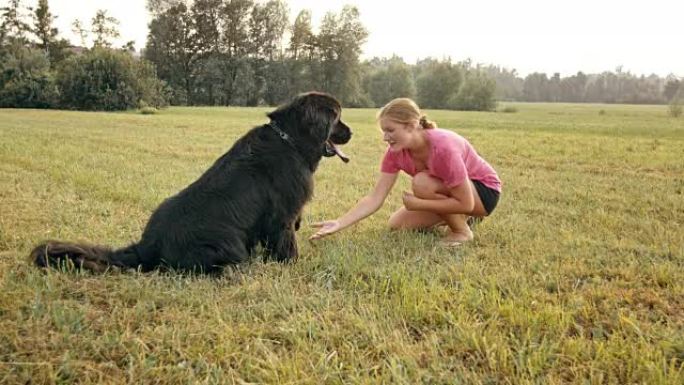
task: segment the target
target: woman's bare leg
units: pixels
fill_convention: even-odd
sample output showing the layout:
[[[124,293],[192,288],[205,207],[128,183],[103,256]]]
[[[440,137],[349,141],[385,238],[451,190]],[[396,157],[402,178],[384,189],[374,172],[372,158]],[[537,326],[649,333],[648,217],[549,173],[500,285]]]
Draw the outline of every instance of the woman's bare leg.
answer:
[[[389,220],[389,226],[392,230],[407,229],[429,229],[444,221],[439,215],[430,212],[422,211],[410,211],[403,207],[402,207],[392,214]]]
[[[449,214],[436,214],[431,212],[407,210],[403,207],[392,215],[389,222],[391,229],[409,229],[430,228],[443,222],[449,227],[449,232],[444,238],[444,242],[461,242],[473,239],[473,234],[467,223],[467,219],[469,215],[476,216],[482,216],[486,215],[486,211],[474,186],[470,180],[468,181],[472,190],[475,203],[473,210],[469,213]],[[449,191],[444,185],[442,181],[429,175],[427,172],[421,172],[414,176],[412,183],[412,189],[415,196],[424,199],[444,199],[448,198]]]

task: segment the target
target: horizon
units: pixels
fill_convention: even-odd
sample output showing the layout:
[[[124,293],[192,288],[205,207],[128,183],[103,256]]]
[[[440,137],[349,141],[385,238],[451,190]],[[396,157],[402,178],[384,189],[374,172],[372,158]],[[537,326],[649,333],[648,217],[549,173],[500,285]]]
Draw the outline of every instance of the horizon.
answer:
[[[290,24],[301,10],[308,9],[312,12],[312,22],[315,32],[326,12],[339,13],[345,4],[354,5],[359,9],[361,21],[370,34],[363,47],[362,60],[378,57],[390,57],[395,54],[410,64],[429,57],[439,59],[450,58],[454,63],[470,59],[474,64],[492,65],[516,71],[520,78],[536,72],[552,75],[559,72],[563,78],[577,73],[594,74],[618,70],[638,76],[655,74],[663,78],[671,74],[680,77],[684,76],[684,50],[678,49],[684,41],[679,30],[678,24],[684,11],[684,4],[670,4],[664,0],[653,0],[648,3],[648,10],[633,4],[626,5],[614,0],[609,0],[599,4],[585,0],[556,2],[558,7],[566,6],[561,20],[553,12],[538,13],[538,8],[547,5],[541,0],[522,0],[512,4],[495,0],[486,5],[470,4],[454,4],[445,1],[423,0],[420,8],[433,8],[425,17],[415,18],[416,10],[409,7],[390,7],[396,3],[385,0],[372,2],[333,0],[322,2],[314,0],[285,0],[290,10]],[[145,8],[146,1],[89,0],[74,8],[74,1],[50,0],[49,5],[61,36],[78,46],[79,40],[71,31],[71,23],[78,18],[87,26],[97,9],[106,9],[109,15],[118,19],[121,36],[115,43],[118,47],[133,39],[138,51],[145,46],[150,16]],[[448,19],[458,14],[486,16]],[[34,6],[37,0],[23,0],[23,6]],[[583,30],[572,29],[573,25],[581,25]]]

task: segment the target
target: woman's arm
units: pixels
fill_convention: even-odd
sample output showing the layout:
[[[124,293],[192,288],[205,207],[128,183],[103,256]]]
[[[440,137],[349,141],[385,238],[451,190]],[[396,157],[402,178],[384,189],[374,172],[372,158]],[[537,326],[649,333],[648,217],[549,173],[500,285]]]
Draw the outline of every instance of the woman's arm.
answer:
[[[379,178],[373,191],[368,195],[359,200],[355,207],[338,219],[340,223],[341,227],[340,229],[347,227],[363,219],[377,211],[381,207],[392,188],[397,178],[398,173],[381,173]]]
[[[336,232],[356,223],[376,212],[381,207],[396,181],[398,173],[381,173],[379,178],[373,191],[358,201],[356,205],[341,217],[335,220],[321,222],[313,224],[314,227],[320,228],[310,239],[318,239]]]

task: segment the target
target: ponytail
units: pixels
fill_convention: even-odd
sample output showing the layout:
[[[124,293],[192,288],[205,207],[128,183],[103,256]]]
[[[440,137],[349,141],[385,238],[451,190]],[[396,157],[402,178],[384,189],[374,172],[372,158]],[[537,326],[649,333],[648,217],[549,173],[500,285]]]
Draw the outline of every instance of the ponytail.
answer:
[[[419,120],[419,122],[420,126],[424,129],[430,129],[437,128],[437,126],[436,122],[428,120],[426,115],[422,115]]]

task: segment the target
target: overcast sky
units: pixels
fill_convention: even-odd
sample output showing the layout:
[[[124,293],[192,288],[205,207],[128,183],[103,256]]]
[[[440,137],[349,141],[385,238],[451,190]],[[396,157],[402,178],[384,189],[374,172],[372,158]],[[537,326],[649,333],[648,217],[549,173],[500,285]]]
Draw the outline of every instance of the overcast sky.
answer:
[[[606,70],[613,71],[619,66],[635,74],[684,75],[684,0],[484,0],[480,1],[438,0],[423,0],[412,2],[397,0],[288,0],[292,21],[301,9],[311,9],[315,28],[327,11],[339,12],[346,3],[359,7],[362,22],[369,31],[369,38],[364,47],[364,57],[400,55],[410,64],[423,57],[450,57],[456,62],[470,57],[476,63],[495,64],[517,70],[522,76],[535,71],[571,75],[579,71],[594,73]],[[49,0],[52,13],[58,16],[57,25],[63,35],[75,43],[79,41],[71,32],[71,22],[78,18],[88,26],[97,9],[105,9],[120,21],[121,41],[135,40],[138,48],[144,47],[149,17],[145,9],[145,0]],[[23,0],[24,4],[33,6],[38,0]]]

